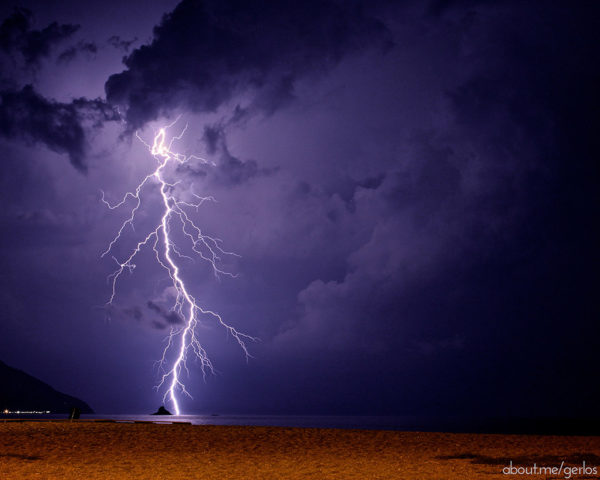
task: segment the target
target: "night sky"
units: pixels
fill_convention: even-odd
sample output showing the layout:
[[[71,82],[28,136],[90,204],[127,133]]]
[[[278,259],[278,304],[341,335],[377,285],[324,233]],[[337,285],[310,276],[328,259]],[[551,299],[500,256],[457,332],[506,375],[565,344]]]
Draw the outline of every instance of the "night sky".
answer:
[[[100,195],[115,202],[155,168],[156,162],[134,134],[149,142],[158,128],[182,116],[171,133],[189,125],[177,148],[215,163],[215,167],[193,159],[176,169],[181,189],[217,199],[192,214],[204,231],[223,240],[223,247],[242,256],[225,258],[224,266],[239,277],[216,279],[206,262],[182,260],[183,275],[201,304],[220,313],[226,322],[261,341],[249,344],[248,362],[233,337],[208,318],[197,332],[218,373],[203,380],[199,363],[190,362],[187,386],[194,399],[182,400],[184,412],[525,416],[595,415],[599,396],[599,215],[600,9],[597,2],[469,1],[410,2],[314,0],[295,2],[230,0],[192,1],[36,1],[0,7],[1,287],[0,359],[88,402],[99,413],[149,413],[162,403],[157,366],[169,330],[182,322],[170,310],[174,300],[167,276],[147,248],[137,259],[135,272],[122,276],[113,306],[105,307],[111,292],[106,280],[117,264],[102,254],[129,213],[127,209],[108,210]],[[157,186],[149,185],[133,229],[128,228],[113,254],[121,260],[161,215]]]

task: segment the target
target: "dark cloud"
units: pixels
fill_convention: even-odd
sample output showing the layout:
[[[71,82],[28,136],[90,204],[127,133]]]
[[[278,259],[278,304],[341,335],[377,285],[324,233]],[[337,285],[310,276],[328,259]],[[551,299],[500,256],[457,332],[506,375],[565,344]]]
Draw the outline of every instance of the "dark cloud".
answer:
[[[387,182],[385,186],[381,191],[384,198],[388,201],[395,212],[399,212],[406,208],[413,210],[416,219],[421,222],[426,222],[428,218],[438,214],[442,208],[452,201],[452,197],[461,194],[461,174],[458,168],[453,164],[452,151],[449,147],[440,147],[431,144],[427,137],[416,141],[415,155],[420,159],[409,171],[388,172],[395,177],[395,181]]]
[[[128,53],[133,43],[137,42],[137,38],[130,40],[125,40],[118,36],[114,35],[107,40],[108,44],[117,49],[121,50],[126,53]]]
[[[242,160],[231,154],[227,144],[224,127],[218,124],[206,126],[204,129],[203,140],[210,155],[216,156],[217,160],[217,168],[210,172],[214,177],[217,182],[227,185],[234,185],[243,183],[257,176],[274,174],[278,170],[275,168],[260,168],[255,160]]]
[[[428,10],[429,8],[429,13],[435,16],[441,15],[451,8],[455,8],[468,9],[473,7],[478,4],[484,2],[481,0],[433,0],[429,2]],[[497,2],[500,3],[500,0]]]
[[[73,166],[82,172],[86,172],[85,157],[87,146],[87,126],[98,127],[104,122],[116,120],[117,116],[102,100],[79,98],[67,103],[43,97],[32,85],[18,86],[15,78],[2,78],[3,87],[0,91],[0,136],[10,139],[18,139],[33,143],[42,143],[55,152],[67,154]],[[0,26],[0,49],[10,56],[14,64],[18,59],[15,55],[21,56],[27,66],[35,65],[44,57],[48,56],[55,46],[73,35],[79,29],[78,25],[60,25],[55,21],[42,30],[32,29],[32,12],[23,8],[17,8]],[[63,51],[58,60],[63,63],[72,60],[78,52],[97,53],[97,46],[91,42],[81,42]],[[13,65],[12,74],[18,76]]]
[[[208,165],[204,162],[186,163],[178,166],[178,171],[182,173],[186,173],[194,177],[208,177],[211,181],[221,185],[229,186],[242,184],[256,177],[272,175],[278,171],[277,167],[267,168],[261,168],[256,161],[251,159],[243,160],[233,155],[228,148],[225,130],[225,126],[222,124],[205,125],[202,139],[206,147],[207,156],[214,160],[214,165]]]
[[[124,60],[128,70],[111,76],[105,85],[108,102],[127,107],[127,120],[132,128],[137,128],[172,108],[181,107],[195,111],[213,111],[239,93],[250,92],[250,109],[270,114],[293,98],[295,81],[304,76],[321,74],[336,64],[347,54],[372,45],[389,45],[388,33],[383,23],[367,15],[359,2],[340,4],[331,0],[294,3],[266,1],[250,2],[237,0],[219,1],[184,0],[155,27],[153,43],[138,48]]]
[[[444,7],[445,21],[428,20],[430,29],[448,39],[449,22],[461,26],[461,50],[469,53],[460,82],[444,89],[447,120],[434,131],[414,132],[408,149],[369,191],[355,189],[352,200],[356,205],[355,222],[368,223],[357,214],[367,210],[373,221],[368,240],[348,255],[346,275],[340,280],[315,280],[297,295],[301,314],[275,338],[286,347],[381,355],[396,365],[405,360],[416,369],[421,357],[436,358],[428,370],[437,380],[451,377],[456,384],[481,380],[489,391],[486,407],[497,406],[486,370],[504,379],[498,388],[522,388],[529,382],[540,392],[551,387],[557,375],[569,386],[585,380],[585,372],[593,357],[588,348],[567,358],[547,358],[545,352],[576,344],[577,332],[586,331],[589,339],[597,329],[588,320],[598,314],[591,291],[597,263],[598,228],[591,223],[599,215],[597,137],[591,130],[600,101],[596,85],[600,76],[597,58],[600,37],[586,8],[573,8],[565,3],[488,6],[469,1],[469,11],[453,9],[454,2]],[[453,400],[447,386],[439,386],[436,397],[482,409],[463,395]],[[548,374],[537,375],[541,357],[547,360]]]
[[[31,27],[33,15],[30,10],[23,8],[16,8],[11,16],[4,20],[0,26],[0,47],[5,53],[10,54],[19,53],[24,59],[27,64],[34,64],[44,57],[48,56],[52,48],[57,44],[70,37],[80,28],[79,25],[52,23],[41,30],[32,30]]]
[[[47,99],[36,92],[30,84],[19,90],[6,90],[0,91],[0,135],[6,138],[15,138],[34,143],[41,143],[57,153],[66,153],[69,157],[71,164],[81,172],[86,172],[85,156],[87,145],[85,122],[91,122],[93,126],[100,126],[102,122],[115,120],[119,117],[101,100],[76,99],[69,103],[63,103]]]
[[[123,309],[123,313],[128,316],[138,321],[139,321],[143,319],[143,313],[140,307],[138,306],[134,306]]]
[[[179,314],[173,310],[169,310],[165,309],[152,301],[148,301],[147,304],[148,309],[149,309],[160,316],[160,318],[166,322],[166,324],[161,322],[153,321],[153,324],[156,328],[161,329],[166,328],[166,326],[170,326],[182,324],[183,320]]]
[[[359,181],[357,186],[366,189],[377,189],[381,185],[385,178],[385,174],[381,174],[376,176],[367,178],[361,181]]]
[[[84,55],[93,57],[98,51],[98,48],[96,44],[92,42],[79,42],[78,44],[70,47],[62,52],[58,57],[58,61],[63,63],[67,63],[71,61],[79,54],[83,53]]]

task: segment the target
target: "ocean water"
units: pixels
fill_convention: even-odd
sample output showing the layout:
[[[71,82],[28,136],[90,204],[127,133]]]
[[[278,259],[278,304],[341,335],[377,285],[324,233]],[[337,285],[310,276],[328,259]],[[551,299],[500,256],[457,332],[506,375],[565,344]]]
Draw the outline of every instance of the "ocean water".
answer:
[[[125,423],[142,422],[167,423],[186,422],[196,425],[268,426],[277,427],[326,428],[371,430],[427,431],[466,433],[505,433],[569,435],[600,435],[600,418],[488,418],[458,417],[372,416],[280,415],[185,415],[159,416],[144,414],[83,414],[81,420],[108,420]],[[5,420],[25,419],[32,420],[68,420],[67,414],[0,414],[0,424]]]
[[[314,416],[280,415],[190,415],[168,416],[140,415],[99,415],[82,415],[82,417],[110,418],[118,421],[128,419],[140,421],[174,421],[189,422],[195,425],[219,425],[252,426],[299,427],[306,428],[329,428],[390,430],[407,429],[414,420],[407,417],[350,416]]]
[[[113,420],[117,422],[155,422],[159,423],[186,422],[197,425],[267,426],[311,428],[334,428],[372,430],[418,430],[431,429],[434,425],[429,422],[417,421],[414,417],[382,416],[333,416],[317,415],[313,416],[291,415],[176,415],[169,416],[129,414],[82,414],[80,418],[84,420]],[[0,422],[4,419],[28,419],[32,420],[67,419],[69,415],[63,414],[2,414],[0,418]],[[426,423],[430,424],[428,429]]]

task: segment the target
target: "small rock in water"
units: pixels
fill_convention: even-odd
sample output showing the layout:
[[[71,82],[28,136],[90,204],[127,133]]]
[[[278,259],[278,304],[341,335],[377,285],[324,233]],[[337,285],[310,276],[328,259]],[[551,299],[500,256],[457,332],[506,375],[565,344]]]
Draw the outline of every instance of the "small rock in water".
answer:
[[[164,406],[160,406],[157,412],[156,412],[151,415],[172,415]]]

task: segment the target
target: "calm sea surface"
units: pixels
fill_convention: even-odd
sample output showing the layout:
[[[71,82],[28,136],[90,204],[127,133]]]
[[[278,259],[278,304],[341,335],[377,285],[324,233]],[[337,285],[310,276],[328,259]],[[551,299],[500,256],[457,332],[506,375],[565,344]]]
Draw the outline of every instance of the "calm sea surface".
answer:
[[[112,420],[118,422],[153,422],[158,423],[187,422],[197,425],[224,425],[317,428],[340,428],[366,430],[394,430],[432,432],[506,433],[525,433],[563,435],[600,435],[600,418],[476,418],[454,417],[422,417],[400,416],[392,417],[320,415],[135,415],[92,414],[94,415],[81,415],[81,420]],[[29,419],[34,420],[67,419],[69,415],[29,415],[28,414],[0,414],[0,424],[5,419]]]
[[[388,430],[487,433],[522,433],[572,435],[600,435],[600,418],[504,418],[426,417],[394,416],[328,416],[274,415],[182,415],[163,416],[130,414],[90,414],[81,416],[81,420],[110,420],[118,422],[134,422],[138,421],[160,423],[189,422],[195,425],[271,426],[282,427],[359,429],[364,430]],[[23,414],[0,414],[0,423],[5,419],[29,419],[33,420],[68,419],[68,415],[46,414],[29,415]]]
[[[80,418],[84,420],[94,419],[113,420],[120,422],[148,421],[157,422],[189,422],[195,425],[220,425],[298,427],[309,428],[332,428],[382,430],[428,430],[434,428],[436,422],[425,422],[421,419],[417,422],[414,417],[366,416],[297,416],[275,415],[195,415],[163,416],[131,414],[127,415],[119,414],[82,414]],[[4,419],[18,418],[37,419],[43,420],[48,419],[67,419],[68,415],[48,414],[29,415],[21,414],[10,414],[8,415],[0,415],[0,422]]]

